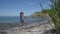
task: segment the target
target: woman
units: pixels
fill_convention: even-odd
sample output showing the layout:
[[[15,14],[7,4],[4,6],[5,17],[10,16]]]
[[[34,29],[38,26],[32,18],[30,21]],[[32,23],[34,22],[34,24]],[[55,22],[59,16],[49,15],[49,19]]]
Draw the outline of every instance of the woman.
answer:
[[[24,19],[23,21],[24,15],[24,13],[22,12],[20,12],[20,26],[22,27],[24,24]]]

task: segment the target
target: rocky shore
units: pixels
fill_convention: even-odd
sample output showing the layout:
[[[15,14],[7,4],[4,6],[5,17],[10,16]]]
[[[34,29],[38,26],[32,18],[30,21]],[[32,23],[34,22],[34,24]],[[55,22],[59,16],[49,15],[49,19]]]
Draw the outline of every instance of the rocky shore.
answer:
[[[45,21],[36,23],[31,24],[26,26],[20,27],[15,27],[8,30],[4,30],[8,33],[6,34],[56,34],[56,32],[55,27],[53,23],[48,23],[46,19]]]

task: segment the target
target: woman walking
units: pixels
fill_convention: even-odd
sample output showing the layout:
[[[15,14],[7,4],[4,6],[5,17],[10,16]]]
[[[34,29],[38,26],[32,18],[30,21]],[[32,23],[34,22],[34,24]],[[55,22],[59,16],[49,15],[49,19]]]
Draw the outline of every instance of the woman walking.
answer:
[[[24,19],[24,15],[23,11],[21,12],[20,13],[20,26],[22,27],[24,25],[24,21],[23,17]]]

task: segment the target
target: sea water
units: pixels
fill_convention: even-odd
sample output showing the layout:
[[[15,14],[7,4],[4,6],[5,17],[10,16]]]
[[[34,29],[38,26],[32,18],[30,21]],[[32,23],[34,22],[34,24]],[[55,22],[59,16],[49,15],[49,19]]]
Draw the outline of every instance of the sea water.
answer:
[[[9,26],[9,27],[5,27],[5,29],[7,29],[7,30],[10,29],[10,27],[12,27],[13,25],[16,26],[16,27],[19,26],[19,23],[20,23],[20,17],[19,16],[0,16],[0,25],[1,23],[5,23],[3,25],[6,26],[6,25],[4,25],[6,22],[7,26]],[[24,26],[26,26],[27,27],[27,24],[29,28],[29,27],[34,25],[34,23],[37,24],[41,22],[42,23],[44,20],[47,20],[47,18],[30,18],[30,17],[24,17]],[[7,23],[9,23],[8,25]],[[10,23],[11,23],[11,24]],[[18,24],[17,23],[18,23]],[[10,24],[10,25],[9,25]],[[1,28],[0,29],[1,29]],[[3,29],[3,28],[2,28]]]
[[[20,17],[18,16],[0,16],[0,23],[19,23],[20,21]],[[24,21],[25,23],[28,22],[40,22],[46,19],[44,18],[32,18],[24,17]]]

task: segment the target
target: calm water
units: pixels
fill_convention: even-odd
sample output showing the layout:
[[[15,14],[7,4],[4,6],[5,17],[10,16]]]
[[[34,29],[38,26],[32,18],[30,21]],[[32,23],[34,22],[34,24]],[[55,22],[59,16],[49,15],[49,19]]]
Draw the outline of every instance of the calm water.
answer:
[[[19,23],[20,22],[20,18],[17,16],[15,16],[11,17],[13,16],[9,17],[5,16],[4,17],[0,16],[0,23]],[[45,20],[44,18],[24,18],[24,22],[39,22]]]

